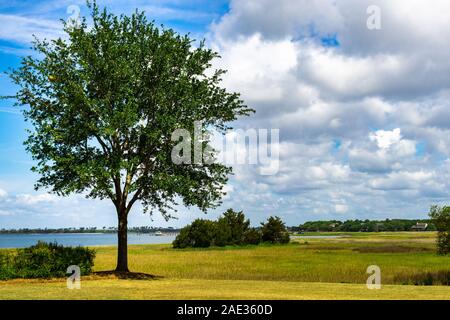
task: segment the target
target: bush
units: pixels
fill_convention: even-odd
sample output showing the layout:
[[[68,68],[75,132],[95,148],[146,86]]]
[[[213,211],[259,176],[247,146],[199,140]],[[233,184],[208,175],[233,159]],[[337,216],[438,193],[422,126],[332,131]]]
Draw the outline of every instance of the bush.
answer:
[[[214,226],[214,228],[213,232],[214,238],[213,245],[221,247],[228,245],[231,243],[231,236],[232,238],[231,230],[226,220],[222,219],[217,220],[219,221],[213,222]]]
[[[274,243],[288,243],[290,240],[289,234],[287,230],[285,225],[279,217],[269,217],[268,221],[264,225],[262,222],[262,229],[261,227],[262,237],[262,241]]]
[[[262,240],[274,243],[288,243],[290,239],[286,228],[283,222],[278,218],[271,217],[265,225],[264,223],[261,231],[254,228],[250,228],[250,222],[242,212],[237,212],[229,208],[217,221],[204,220],[200,219],[195,220],[192,224],[182,228],[180,232],[172,244],[174,248],[203,247],[215,246],[238,245],[252,244],[253,245],[259,244]]]
[[[257,229],[253,228],[249,228],[244,234],[244,243],[247,244],[256,245],[260,243],[262,239],[262,237],[261,232]]]
[[[244,234],[249,230],[250,221],[245,219],[245,216],[242,211],[237,212],[229,208],[223,215],[223,216],[218,219],[217,224],[217,235],[221,235],[219,243],[226,243],[223,245],[239,245],[244,244]]]
[[[76,265],[80,267],[81,274],[85,275],[90,273],[94,264],[95,251],[84,247],[65,247],[56,243],[51,243],[39,242],[35,245],[24,249],[17,249],[15,253],[5,252],[0,254],[0,279],[25,278],[40,278],[63,277],[67,276],[66,271],[70,265]]]
[[[212,245],[213,241],[213,236],[215,227],[213,221],[201,219],[196,219],[192,224],[185,227],[181,229],[180,233],[173,242],[173,247],[176,248],[199,247],[208,247]]]
[[[245,233],[249,230],[250,221],[245,219],[245,215],[241,212],[236,212],[229,208],[217,221],[204,220],[200,219],[195,220],[192,224],[182,228],[179,235],[178,235],[173,243],[173,248],[201,247],[235,245],[240,245],[245,243]]]
[[[0,280],[5,280],[14,278],[15,273],[13,267],[12,260],[13,262],[13,256],[11,252],[7,251],[0,251]]]

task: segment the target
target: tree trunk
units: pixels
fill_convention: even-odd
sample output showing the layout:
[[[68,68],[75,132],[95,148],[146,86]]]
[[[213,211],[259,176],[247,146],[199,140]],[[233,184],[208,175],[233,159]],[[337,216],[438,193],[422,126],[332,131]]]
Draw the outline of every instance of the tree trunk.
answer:
[[[127,241],[127,216],[126,212],[118,212],[118,247],[117,264],[116,271],[123,272],[129,272],[128,267]]]

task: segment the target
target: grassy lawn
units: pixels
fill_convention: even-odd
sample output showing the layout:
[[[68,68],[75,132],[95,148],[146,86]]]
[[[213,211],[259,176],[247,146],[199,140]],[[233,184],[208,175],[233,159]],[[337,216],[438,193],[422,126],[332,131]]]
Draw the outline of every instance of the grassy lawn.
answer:
[[[279,281],[231,280],[170,279],[150,280],[127,280],[107,279],[82,281],[82,286],[80,290],[69,290],[63,281],[52,282],[20,281],[13,280],[0,286],[0,298],[5,299],[153,299],[263,299],[298,299],[408,299],[450,299],[450,288],[443,286],[409,286],[387,285],[378,290],[368,290],[365,285],[355,284],[323,283],[314,283]]]
[[[426,278],[427,273],[433,275],[450,271],[450,257],[437,256],[434,251],[435,233],[367,233],[345,234],[341,238],[327,239],[299,239],[288,245],[262,245],[258,246],[176,250],[167,245],[135,245],[129,247],[129,262],[131,271],[148,273],[159,276],[158,280],[121,280],[109,278],[87,277],[82,279],[82,290],[70,290],[66,288],[65,279],[49,281],[27,280],[16,280],[0,282],[0,299],[128,299],[296,299],[450,299],[450,286],[412,286],[416,281]],[[111,270],[115,267],[116,252],[114,247],[97,247],[97,257],[95,261],[95,271]],[[367,277],[366,268],[370,265],[377,265],[382,269],[382,290],[368,290],[365,285]]]

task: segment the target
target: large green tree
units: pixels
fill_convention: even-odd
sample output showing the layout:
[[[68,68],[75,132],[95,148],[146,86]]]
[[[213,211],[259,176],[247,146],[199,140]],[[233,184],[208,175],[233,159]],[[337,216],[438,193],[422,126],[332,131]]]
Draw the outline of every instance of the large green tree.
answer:
[[[26,106],[24,114],[33,127],[25,144],[37,164],[31,169],[40,174],[36,189],[43,188],[62,196],[81,192],[90,198],[111,199],[116,209],[118,220],[118,254],[116,271],[127,272],[127,218],[134,204],[140,201],[145,211],[158,210],[167,220],[180,200],[185,206],[196,206],[204,211],[219,204],[223,193],[222,188],[231,169],[219,163],[174,164],[170,153],[177,141],[172,141],[171,136],[175,129],[184,129],[194,133],[194,121],[203,121],[203,131],[212,128],[224,131],[229,128],[228,123],[243,115],[248,115],[252,110],[245,106],[237,93],[228,92],[219,85],[224,70],[212,70],[211,61],[219,57],[217,53],[205,47],[204,41],[197,45],[189,37],[155,25],[147,19],[144,13],[138,11],[130,16],[117,16],[99,8],[95,2],[89,4],[91,19],[82,18],[78,25],[64,23],[65,37],[50,41],[35,40],[33,46],[37,54],[23,59],[21,67],[11,72],[11,77],[20,88],[16,96],[18,106]],[[209,141],[202,141],[204,148]]]
[[[433,205],[430,209],[429,215],[438,232],[437,241],[437,253],[443,255],[450,254],[450,206],[441,206]]]

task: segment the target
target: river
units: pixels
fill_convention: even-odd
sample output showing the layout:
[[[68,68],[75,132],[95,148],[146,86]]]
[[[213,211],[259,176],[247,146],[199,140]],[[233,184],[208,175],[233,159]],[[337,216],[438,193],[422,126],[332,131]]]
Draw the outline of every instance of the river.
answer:
[[[38,241],[53,242],[67,246],[90,246],[113,245],[117,245],[117,234],[113,233],[55,233],[51,234],[0,234],[0,248],[19,248],[28,247],[37,243]],[[161,244],[170,243],[175,239],[175,235],[169,235],[155,236],[151,234],[146,234],[128,233],[128,244]]]

